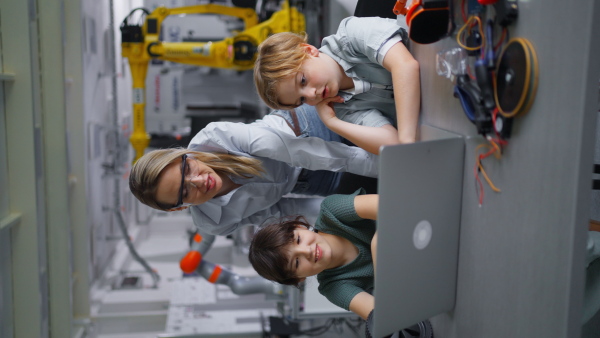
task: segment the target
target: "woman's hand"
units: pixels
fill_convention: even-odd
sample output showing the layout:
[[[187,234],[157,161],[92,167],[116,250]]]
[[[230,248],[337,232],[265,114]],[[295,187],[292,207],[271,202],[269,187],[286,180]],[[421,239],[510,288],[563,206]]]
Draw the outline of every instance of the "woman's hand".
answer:
[[[332,122],[337,119],[335,112],[333,108],[333,103],[343,103],[344,99],[339,96],[334,97],[325,99],[318,103],[315,107],[317,111],[322,122],[327,126]]]

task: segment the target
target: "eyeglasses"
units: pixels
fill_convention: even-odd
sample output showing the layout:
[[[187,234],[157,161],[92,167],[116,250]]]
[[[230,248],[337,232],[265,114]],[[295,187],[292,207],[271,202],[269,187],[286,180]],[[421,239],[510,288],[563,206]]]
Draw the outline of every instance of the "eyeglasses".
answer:
[[[177,204],[173,207],[176,208],[182,206],[183,202],[183,195],[185,176],[187,164],[186,157],[187,159],[187,154],[183,154],[182,156],[181,173],[181,183],[178,196],[178,200]]]

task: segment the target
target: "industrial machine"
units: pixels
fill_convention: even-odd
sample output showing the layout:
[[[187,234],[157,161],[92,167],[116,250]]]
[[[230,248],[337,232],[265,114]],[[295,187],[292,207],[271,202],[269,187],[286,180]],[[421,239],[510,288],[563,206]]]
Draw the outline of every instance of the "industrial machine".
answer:
[[[157,59],[200,66],[240,70],[248,70],[253,67],[257,46],[270,35],[284,31],[301,32],[305,31],[305,16],[285,0],[280,3],[280,9],[261,22],[255,8],[234,7],[212,4],[199,5],[175,8],[159,7],[151,12],[142,8],[133,9],[120,25],[122,40],[122,56],[127,58],[131,69],[133,86],[133,129],[129,141],[135,150],[134,162],[143,155],[145,148],[149,145],[150,137],[145,128],[145,81],[149,62],[153,59]],[[166,17],[173,15],[190,15],[193,14],[220,14],[239,18],[243,21],[245,29],[219,41],[197,42],[169,42],[161,41],[161,26]],[[136,12],[142,12],[136,21]]]

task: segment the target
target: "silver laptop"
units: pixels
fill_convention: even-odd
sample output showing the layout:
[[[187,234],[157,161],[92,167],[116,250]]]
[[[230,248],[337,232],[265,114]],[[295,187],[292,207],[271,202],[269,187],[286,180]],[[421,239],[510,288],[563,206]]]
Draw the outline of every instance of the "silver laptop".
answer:
[[[380,154],[379,193],[377,262],[374,294],[375,298],[374,337],[381,337],[405,328],[436,315],[453,309],[455,305],[464,159],[464,141],[461,136],[428,126],[421,126],[421,141],[413,144],[382,147]]]

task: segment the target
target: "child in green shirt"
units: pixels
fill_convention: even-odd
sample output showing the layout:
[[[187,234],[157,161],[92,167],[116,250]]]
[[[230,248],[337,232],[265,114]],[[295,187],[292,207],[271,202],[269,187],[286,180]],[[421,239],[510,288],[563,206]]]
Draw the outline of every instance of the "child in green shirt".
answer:
[[[314,229],[301,217],[286,219],[268,225],[256,233],[250,246],[249,259],[254,268],[262,277],[283,284],[296,286],[310,276],[316,275],[319,283],[319,291],[333,303],[366,319],[374,307],[374,297],[366,291],[372,289],[374,284],[374,267],[376,247],[376,236],[375,219],[377,215],[378,195],[366,195],[362,189],[351,195],[331,195],[324,199]]]

